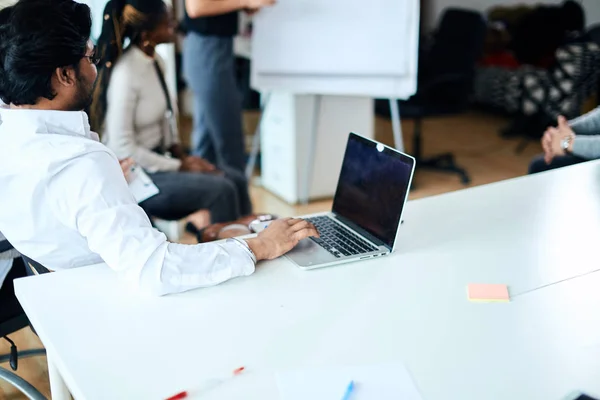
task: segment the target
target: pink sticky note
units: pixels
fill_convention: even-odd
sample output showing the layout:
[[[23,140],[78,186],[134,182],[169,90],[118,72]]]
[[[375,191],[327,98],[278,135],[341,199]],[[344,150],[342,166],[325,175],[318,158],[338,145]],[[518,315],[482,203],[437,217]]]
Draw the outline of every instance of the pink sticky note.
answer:
[[[470,301],[483,302],[509,302],[510,300],[507,286],[502,284],[469,284],[467,289],[468,291],[468,298]]]

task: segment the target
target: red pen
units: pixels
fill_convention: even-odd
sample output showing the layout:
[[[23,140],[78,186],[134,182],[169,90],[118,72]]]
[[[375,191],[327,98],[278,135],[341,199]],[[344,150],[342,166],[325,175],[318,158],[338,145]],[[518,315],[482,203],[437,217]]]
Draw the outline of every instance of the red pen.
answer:
[[[186,390],[168,398],[165,400],[179,400],[184,399],[187,397],[188,393],[187,394]]]
[[[233,372],[234,377],[236,375],[237,375],[241,374],[245,369],[245,367],[240,367],[236,369]]]
[[[226,377],[221,379],[213,379],[206,382],[202,392],[209,391],[224,383],[228,378]],[[184,399],[188,397],[188,391],[184,391],[177,394],[166,399],[167,400],[180,400]],[[231,378],[239,375],[245,371],[245,367],[242,366],[233,370]]]

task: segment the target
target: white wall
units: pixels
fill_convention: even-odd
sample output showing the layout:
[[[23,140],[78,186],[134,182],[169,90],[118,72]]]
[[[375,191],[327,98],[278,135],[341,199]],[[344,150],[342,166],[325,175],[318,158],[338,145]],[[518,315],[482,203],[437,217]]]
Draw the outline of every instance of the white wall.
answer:
[[[0,0],[0,9],[1,9],[10,5],[14,4],[17,0]]]
[[[560,4],[564,0],[548,0],[544,1],[536,0],[426,0],[427,11],[424,20],[425,28],[428,30],[436,26],[438,20],[445,8],[452,7],[460,7],[474,9],[485,13],[491,7],[498,5],[525,4],[537,4],[541,3],[548,4]],[[586,12],[586,20],[588,26],[600,23],[600,0],[579,0]]]

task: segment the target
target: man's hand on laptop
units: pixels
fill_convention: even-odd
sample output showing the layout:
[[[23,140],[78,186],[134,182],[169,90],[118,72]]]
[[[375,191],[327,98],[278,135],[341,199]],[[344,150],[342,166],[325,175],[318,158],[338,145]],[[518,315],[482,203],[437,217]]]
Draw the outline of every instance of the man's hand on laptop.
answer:
[[[309,237],[320,237],[319,233],[313,224],[301,219],[292,219],[288,218],[273,221],[270,225],[255,238],[246,241],[254,253],[258,261],[263,260],[270,260],[282,256],[294,248],[300,241]]]

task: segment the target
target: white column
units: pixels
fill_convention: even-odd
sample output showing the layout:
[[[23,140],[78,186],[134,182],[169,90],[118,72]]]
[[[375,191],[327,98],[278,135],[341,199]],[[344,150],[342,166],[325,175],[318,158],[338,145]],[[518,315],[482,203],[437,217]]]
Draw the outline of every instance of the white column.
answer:
[[[308,200],[332,197],[335,192],[349,132],[354,132],[370,138],[374,138],[374,114],[373,99],[364,97],[332,96],[321,96],[318,113],[315,109],[317,99],[315,95],[297,95],[279,92],[273,92],[266,108],[261,133],[262,184],[268,190],[292,204],[306,200],[306,183],[309,183]],[[316,136],[312,136],[314,128],[316,122]],[[311,175],[307,181],[306,177],[307,172]],[[310,160],[312,167],[306,165]]]

